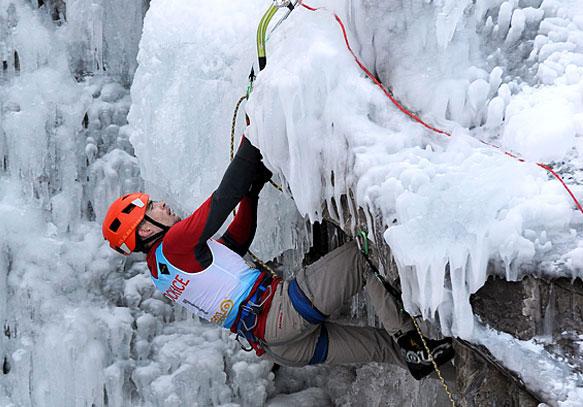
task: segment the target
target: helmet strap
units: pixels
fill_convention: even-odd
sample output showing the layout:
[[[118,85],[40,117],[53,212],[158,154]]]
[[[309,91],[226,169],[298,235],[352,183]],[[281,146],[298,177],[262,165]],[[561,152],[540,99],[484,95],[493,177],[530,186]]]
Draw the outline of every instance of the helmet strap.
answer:
[[[144,216],[144,219],[163,230],[164,233],[168,231],[170,228],[170,226],[165,225],[153,219],[149,216],[146,213]]]
[[[149,243],[157,241],[157,240],[162,238],[165,235],[166,231],[162,231],[152,235],[147,238],[143,239],[140,240],[141,246],[144,247],[148,245]]]
[[[146,238],[142,238],[139,240],[141,248],[143,248],[151,243],[161,239],[170,228],[170,226],[165,225],[153,219],[149,215],[144,215],[144,219],[151,223],[155,226],[163,230],[150,236]]]

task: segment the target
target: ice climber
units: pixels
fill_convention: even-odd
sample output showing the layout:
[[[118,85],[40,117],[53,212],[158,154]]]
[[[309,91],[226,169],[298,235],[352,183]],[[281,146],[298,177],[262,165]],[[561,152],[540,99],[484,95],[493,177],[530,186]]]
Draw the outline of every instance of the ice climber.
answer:
[[[217,190],[187,218],[181,219],[163,202],[154,202],[145,192],[124,195],[112,203],[105,217],[102,229],[112,248],[125,255],[135,252],[145,252],[152,280],[165,297],[183,306],[201,318],[224,327],[244,338],[259,356],[263,355],[280,364],[295,366],[320,363],[333,364],[377,361],[407,366],[415,378],[419,379],[433,371],[432,366],[415,330],[407,316],[402,313],[377,279],[369,278],[366,285],[369,296],[385,329],[340,325],[327,319],[365,285],[368,264],[354,242],[345,244],[297,273],[294,279],[286,281],[247,263],[243,258],[252,242],[256,229],[258,194],[271,175],[262,162],[260,152],[244,136],[235,157],[228,167]],[[447,340],[435,341],[428,341],[437,363],[444,363],[454,357],[451,342]],[[214,236],[237,204],[238,211],[224,234],[215,240]]]

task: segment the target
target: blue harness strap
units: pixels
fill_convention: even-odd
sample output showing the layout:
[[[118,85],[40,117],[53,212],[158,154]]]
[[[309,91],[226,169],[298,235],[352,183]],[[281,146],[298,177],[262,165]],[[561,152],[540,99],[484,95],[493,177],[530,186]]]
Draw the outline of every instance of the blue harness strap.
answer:
[[[312,324],[320,324],[320,334],[317,341],[314,353],[309,363],[310,365],[322,363],[326,360],[328,353],[329,338],[327,328],[323,323],[328,317],[316,308],[301,289],[295,279],[290,281],[288,288],[288,294],[294,308],[303,319]]]
[[[325,321],[328,317],[328,316],[320,312],[312,303],[301,289],[295,279],[290,281],[288,288],[288,294],[294,308],[306,321],[312,324],[319,324]]]
[[[246,339],[251,348],[242,348],[249,351],[254,349],[260,357],[265,351],[262,346],[263,346],[254,334],[254,330],[257,324],[258,316],[261,313],[265,299],[262,298],[268,289],[272,279],[267,275],[259,284],[256,291],[240,306],[239,314],[232,330]],[[318,338],[314,352],[309,364],[317,364],[325,362],[328,354],[329,338],[327,328],[323,323],[328,317],[317,309],[307,297],[294,279],[290,283],[288,287],[288,294],[295,310],[308,322],[316,325],[320,324],[320,334]]]
[[[329,343],[328,332],[325,324],[321,324],[320,333],[315,349],[314,353],[309,363],[311,365],[323,363],[326,359],[328,354],[328,347]]]

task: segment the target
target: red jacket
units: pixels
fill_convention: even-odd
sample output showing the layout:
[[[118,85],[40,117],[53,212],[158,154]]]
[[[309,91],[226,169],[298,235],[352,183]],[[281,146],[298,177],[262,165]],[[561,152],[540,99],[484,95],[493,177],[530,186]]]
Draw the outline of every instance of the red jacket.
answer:
[[[243,257],[247,252],[253,240],[256,231],[258,194],[270,175],[269,171],[263,166],[259,150],[243,137],[237,153],[227,169],[219,186],[204,203],[197,208],[191,215],[172,226],[161,240],[155,243],[148,251],[147,261],[152,277],[157,278],[157,272],[155,250],[164,241],[164,256],[176,267],[187,273],[199,273],[212,264],[212,254],[206,242],[215,235],[235,207],[239,205],[236,215],[225,232],[217,241]],[[266,316],[270,307],[266,306],[261,314],[255,334],[263,339]],[[273,293],[280,280],[275,278],[272,288]]]

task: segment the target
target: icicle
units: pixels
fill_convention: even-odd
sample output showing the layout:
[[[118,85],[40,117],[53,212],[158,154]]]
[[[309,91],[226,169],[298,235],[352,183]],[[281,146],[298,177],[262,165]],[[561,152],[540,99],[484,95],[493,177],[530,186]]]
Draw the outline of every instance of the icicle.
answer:
[[[510,28],[507,35],[505,39],[505,45],[510,47],[516,44],[521,38],[526,25],[526,18],[524,12],[520,9],[518,9],[513,12],[511,22]]]
[[[556,296],[553,284],[550,284],[548,295],[548,302],[546,307],[545,307],[543,319],[543,330],[542,335],[552,337],[554,329],[555,323],[554,323],[556,316]]]
[[[14,69],[17,75],[18,74],[19,74],[21,69],[20,62],[20,58],[18,53],[15,49],[13,56],[14,56]]]
[[[473,2],[470,0],[444,0],[442,8],[437,14],[436,23],[437,42],[441,49],[446,49],[453,37],[456,30],[460,28],[459,25],[463,24],[463,17],[465,9]]]
[[[89,44],[92,60],[94,64],[94,71],[99,72],[104,71],[103,58],[103,23],[104,13],[103,8],[100,4],[92,3],[90,9],[89,30],[90,36],[90,40]]]

